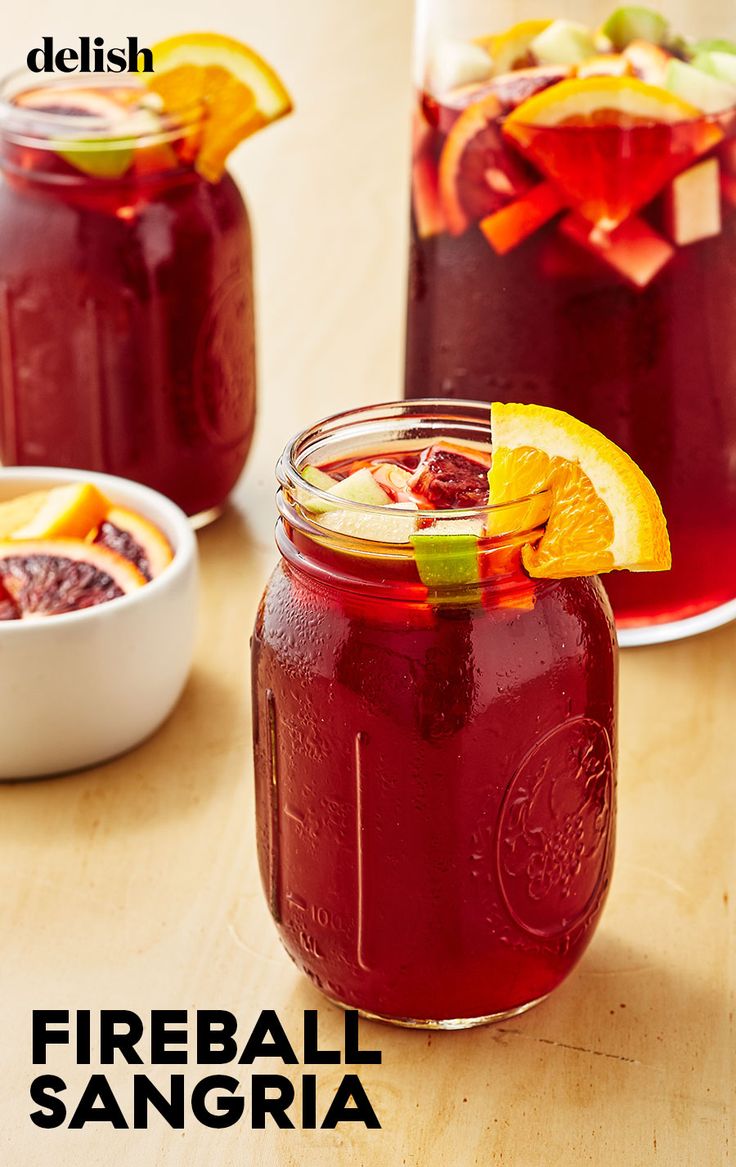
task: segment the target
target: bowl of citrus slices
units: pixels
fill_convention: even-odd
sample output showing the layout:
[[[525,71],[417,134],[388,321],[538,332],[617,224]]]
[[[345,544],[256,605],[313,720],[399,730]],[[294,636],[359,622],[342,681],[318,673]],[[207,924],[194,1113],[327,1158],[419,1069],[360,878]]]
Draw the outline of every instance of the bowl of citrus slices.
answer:
[[[180,695],[190,669],[194,645],[197,602],[197,543],[185,514],[172,502],[144,485],[107,475],[66,469],[0,468],[0,780],[40,777],[90,766],[125,752],[152,734],[171,712]]]

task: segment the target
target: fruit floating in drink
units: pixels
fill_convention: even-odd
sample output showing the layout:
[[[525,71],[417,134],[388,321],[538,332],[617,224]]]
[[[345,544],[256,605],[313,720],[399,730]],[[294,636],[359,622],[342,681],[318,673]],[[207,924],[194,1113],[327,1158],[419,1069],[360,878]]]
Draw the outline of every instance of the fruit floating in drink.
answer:
[[[595,573],[615,569],[662,570],[670,563],[667,534],[659,502],[650,484],[629,458],[599,434],[561,412],[534,406],[495,405],[490,427],[488,405],[418,401],[363,409],[328,419],[297,437],[280,459],[277,540],[282,557],[259,607],[253,639],[253,694],[258,848],[263,885],[284,946],[298,965],[329,998],[367,1014],[409,1025],[458,1028],[510,1016],[543,999],[570,973],[593,935],[608,891],[614,846],[616,649],[610,606]]]
[[[665,576],[614,575],[606,580],[623,644],[672,638],[722,623],[736,615],[736,346],[731,318],[736,289],[736,42],[686,39],[674,33],[661,15],[642,8],[620,8],[598,30],[565,20],[530,20],[487,36],[493,17],[489,3],[486,24],[473,42],[436,39],[429,46],[415,122],[412,234],[406,377],[406,396],[522,400],[566,409],[606,434],[642,466],[658,491],[670,524],[674,570]],[[470,7],[460,0],[456,16]]]
[[[291,109],[288,94],[270,67],[245,45],[211,33],[173,38],[153,47],[154,74],[48,78],[14,76],[5,84],[0,124],[0,456],[5,465],[52,465],[105,471],[144,482],[172,498],[191,516],[211,517],[220,509],[244,465],[254,427],[255,383],[251,232],[242,197],[224,167],[234,145]]]
[[[0,621],[34,619],[82,610],[135,592],[162,573],[174,556],[168,540],[156,525],[133,510],[114,505],[91,484],[82,482],[24,494],[0,504]]]

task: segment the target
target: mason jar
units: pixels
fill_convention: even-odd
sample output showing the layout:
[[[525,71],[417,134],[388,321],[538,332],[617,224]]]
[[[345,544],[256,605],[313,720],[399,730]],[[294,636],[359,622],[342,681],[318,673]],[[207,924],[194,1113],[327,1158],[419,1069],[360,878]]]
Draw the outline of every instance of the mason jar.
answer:
[[[216,515],[243,469],[253,433],[255,406],[254,315],[250,225],[243,199],[229,174],[213,184],[198,175],[193,164],[202,110],[194,107],[164,114],[142,109],[126,117],[126,103],[141,94],[112,75],[56,79],[16,75],[4,83],[0,113],[0,456],[6,465],[49,465],[102,471],[140,481],[166,494],[201,522]]]
[[[446,545],[476,524],[489,534],[478,537],[475,579],[457,571],[453,582],[433,573],[401,530],[370,532],[370,505],[345,502],[352,535],[329,526],[320,492],[302,476],[307,466],[418,450],[441,438],[488,450],[488,410],[472,402],[413,401],[355,410],[322,421],[289,443],[279,463],[277,542],[281,557],[261,601],[251,642],[258,854],[263,887],[284,947],[302,971],[333,1001],[385,1020],[412,1026],[462,1028],[522,1012],[545,997],[573,970],[598,924],[610,882],[614,843],[616,728],[616,647],[610,607],[598,579],[531,580],[521,566],[520,547],[538,537],[529,500],[495,507],[421,512],[424,526],[439,518]]]

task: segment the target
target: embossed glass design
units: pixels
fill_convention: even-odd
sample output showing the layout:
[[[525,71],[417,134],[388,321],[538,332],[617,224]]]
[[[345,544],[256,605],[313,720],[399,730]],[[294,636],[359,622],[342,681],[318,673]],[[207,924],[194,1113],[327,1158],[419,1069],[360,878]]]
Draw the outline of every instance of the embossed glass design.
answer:
[[[282,556],[260,604],[252,642],[257,834],[261,877],[282,941],[295,962],[329,998],[365,1013],[405,1024],[458,1028],[518,1013],[548,995],[572,970],[593,935],[608,890],[614,846],[616,654],[610,608],[598,579],[531,581],[520,565],[520,546],[535,535],[518,522],[526,506],[442,512],[443,531],[492,514],[496,537],[481,539],[478,583],[425,586],[411,545],[350,538],[321,526],[299,468],[375,453],[390,456],[440,440],[488,445],[488,409],[474,403],[417,401],[363,409],[331,418],[296,438],[279,461],[277,542]]]
[[[6,465],[48,464],[105,471],[138,480],[167,494],[192,515],[209,515],[222,505],[244,466],[253,431],[255,403],[254,333],[250,227],[242,198],[229,175],[213,185],[196,174],[189,159],[199,110],[142,122],[132,139],[114,141],[115,127],[95,106],[99,100],[103,112],[119,79],[111,77],[44,79],[48,109],[17,108],[16,98],[40,81],[17,76],[5,84],[0,114],[0,454]],[[74,138],[85,138],[87,153],[74,146]]]
[[[528,43],[552,16],[597,26],[618,6],[611,0],[543,5],[527,0],[419,0],[405,394],[535,403],[564,409],[601,431],[629,453],[653,481],[668,519],[674,564],[668,574],[615,573],[605,580],[623,645],[656,642],[691,634],[736,618],[736,345],[732,321],[736,290],[736,120],[733,109],[670,124],[638,118],[627,124],[518,125],[509,133],[506,119],[535,91],[546,94],[575,68],[539,63]],[[672,6],[672,32],[707,38],[735,37],[734,5]],[[635,82],[655,80],[648,60],[662,51],[639,40],[645,59],[618,57]],[[496,77],[483,76],[483,52],[475,37],[497,54]],[[503,44],[490,38],[525,20]]]

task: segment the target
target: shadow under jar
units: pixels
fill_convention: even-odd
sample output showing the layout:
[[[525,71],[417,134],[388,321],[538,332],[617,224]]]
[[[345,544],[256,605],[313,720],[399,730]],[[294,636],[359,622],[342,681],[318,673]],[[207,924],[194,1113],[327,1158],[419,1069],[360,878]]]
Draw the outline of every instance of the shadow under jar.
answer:
[[[362,409],[329,419],[294,439],[279,463],[277,543],[282,557],[262,597],[252,641],[257,833],[262,880],[282,941],[294,961],[330,999],[372,1016],[408,1025],[457,1029],[510,1016],[540,1001],[568,975],[591,939],[608,891],[614,847],[616,652],[610,608],[598,579],[530,580],[521,567],[520,547],[536,537],[521,521],[528,503],[467,511],[420,512],[423,524],[441,518],[448,539],[481,516],[497,534],[477,541],[478,580],[430,587],[422,581],[413,544],[359,539],[326,528],[312,508],[318,493],[299,475],[302,468],[377,453],[391,458],[441,439],[488,448],[488,409],[476,404],[420,401]],[[347,510],[366,511],[362,503],[345,503]]]
[[[127,80],[100,77],[53,80],[17,76],[5,83],[0,118],[0,452],[7,465],[50,465],[102,471],[137,480],[164,493],[202,522],[219,511],[243,468],[252,437],[255,408],[254,324],[250,226],[243,201],[230,175],[210,184],[192,166],[201,112],[197,107],[165,116],[141,109],[126,118],[123,111],[142,91]]]

